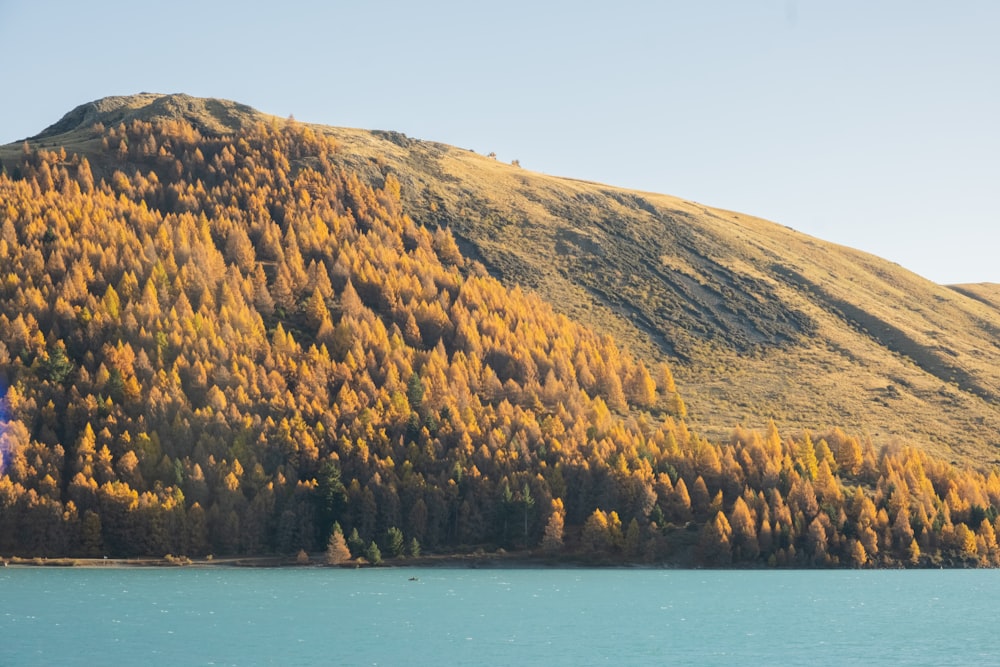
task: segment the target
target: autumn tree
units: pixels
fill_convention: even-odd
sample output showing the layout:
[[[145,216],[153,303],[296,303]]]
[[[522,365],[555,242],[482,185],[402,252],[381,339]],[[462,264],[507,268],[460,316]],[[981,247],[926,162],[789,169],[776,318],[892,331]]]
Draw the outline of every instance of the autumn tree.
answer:
[[[718,512],[713,519],[706,523],[699,541],[699,549],[701,561],[705,564],[718,566],[730,564],[733,558],[732,547],[732,528],[724,513]]]
[[[542,542],[542,549],[548,553],[558,553],[563,547],[563,536],[565,515],[563,501],[558,498],[553,498],[551,505],[550,515],[544,531]]]
[[[351,554],[344,537],[343,532],[339,523],[335,523],[327,544],[326,557],[328,565],[338,565],[351,559]]]
[[[755,560],[761,551],[757,538],[757,532],[754,519],[744,499],[740,496],[735,502],[729,518],[729,522],[732,530],[731,541],[734,560]]]

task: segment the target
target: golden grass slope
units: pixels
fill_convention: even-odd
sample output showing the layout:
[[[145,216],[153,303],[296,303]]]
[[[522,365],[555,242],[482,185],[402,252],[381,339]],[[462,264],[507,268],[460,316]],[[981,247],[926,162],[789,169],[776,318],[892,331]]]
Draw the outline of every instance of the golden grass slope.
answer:
[[[911,443],[956,460],[992,463],[997,460],[1000,385],[999,312],[996,307],[925,279],[879,257],[816,239],[764,220],[671,197],[538,174],[459,149],[407,139],[399,135],[330,128],[344,148],[341,158],[377,178],[391,170],[401,181],[414,217],[426,223],[450,225],[469,250],[505,281],[531,286],[564,312],[618,338],[648,360],[670,359],[694,422],[703,433],[726,438],[733,425],[761,426],[772,417],[784,429],[841,427],[870,435],[876,444]]]
[[[559,310],[618,339],[648,361],[671,361],[693,424],[705,435],[725,439],[736,423],[759,428],[772,417],[782,430],[842,428],[871,436],[876,445],[907,442],[962,463],[994,464],[1000,439],[1000,288],[993,286],[942,287],[879,257],[816,239],[768,221],[668,196],[545,175],[502,163],[467,150],[409,138],[397,133],[313,126],[339,140],[337,160],[377,184],[390,172],[399,179],[410,215],[419,223],[450,226],[465,252],[509,284],[520,284],[538,292]],[[282,122],[239,104],[218,100],[146,94],[98,101],[79,107],[31,142],[86,153],[92,125],[181,116],[207,134],[222,134],[247,121]],[[4,162],[20,145],[0,149]]]

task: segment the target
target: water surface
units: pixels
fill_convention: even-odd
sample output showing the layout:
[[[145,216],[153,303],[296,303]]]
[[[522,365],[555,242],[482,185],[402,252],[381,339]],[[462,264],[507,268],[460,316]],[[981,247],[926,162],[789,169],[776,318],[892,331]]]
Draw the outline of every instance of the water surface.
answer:
[[[0,665],[403,665],[412,664],[623,665],[775,665],[975,665],[1000,664],[1000,653],[993,646],[996,604],[1000,597],[1000,573],[993,571],[715,571],[552,569],[248,569],[226,568],[189,569],[17,568],[0,569]]]

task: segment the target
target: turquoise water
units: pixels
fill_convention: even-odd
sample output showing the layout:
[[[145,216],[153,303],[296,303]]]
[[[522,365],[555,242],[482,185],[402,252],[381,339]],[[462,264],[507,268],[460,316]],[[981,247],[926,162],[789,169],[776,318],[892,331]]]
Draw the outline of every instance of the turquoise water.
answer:
[[[1000,571],[773,571],[370,569],[56,569],[11,567],[0,570],[0,665],[527,665],[778,665],[1000,665],[1000,652],[993,643],[1000,590]]]

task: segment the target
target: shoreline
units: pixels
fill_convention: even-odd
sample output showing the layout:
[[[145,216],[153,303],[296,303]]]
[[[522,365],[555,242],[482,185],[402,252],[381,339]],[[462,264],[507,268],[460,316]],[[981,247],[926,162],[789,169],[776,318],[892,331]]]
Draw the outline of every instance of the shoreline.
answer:
[[[354,559],[336,564],[326,563],[324,554],[311,554],[306,562],[295,556],[242,556],[193,558],[172,556],[127,558],[23,557],[0,557],[0,567],[41,568],[47,567],[58,568],[193,568],[197,569],[218,568],[338,568],[342,569],[387,568],[542,569],[564,568],[633,569],[696,569],[668,563],[659,564],[598,561],[588,562],[584,560],[542,556],[536,553],[494,553],[425,555],[417,557],[387,558],[376,566],[361,559]]]
[[[41,567],[76,568],[191,568],[198,569],[221,568],[257,568],[272,569],[295,568],[330,568],[351,569],[372,568],[530,569],[621,569],[644,570],[717,570],[757,571],[786,570],[858,570],[991,569],[970,561],[924,562],[906,567],[868,564],[864,567],[772,566],[762,563],[736,563],[715,567],[699,565],[688,559],[653,562],[617,560],[604,556],[587,557],[579,554],[550,554],[530,550],[508,551],[500,549],[492,552],[477,550],[472,552],[431,554],[385,558],[375,566],[362,557],[335,564],[326,562],[326,552],[300,553],[296,555],[208,556],[197,558],[169,555],[158,557],[116,558],[36,557],[0,556],[0,567],[36,568]]]

